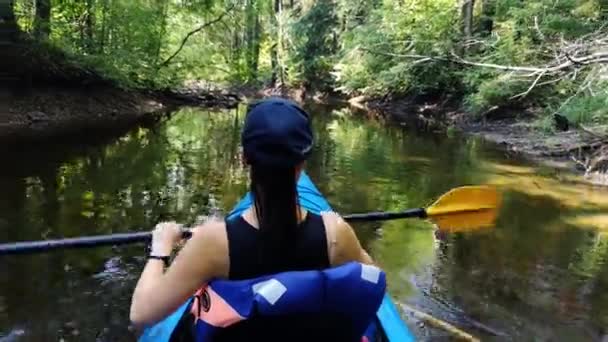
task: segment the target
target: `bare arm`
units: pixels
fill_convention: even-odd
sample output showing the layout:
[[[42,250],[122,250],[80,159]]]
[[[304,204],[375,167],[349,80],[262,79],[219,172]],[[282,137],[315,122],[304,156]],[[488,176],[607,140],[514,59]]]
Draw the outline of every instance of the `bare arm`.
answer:
[[[223,277],[227,275],[228,265],[227,253],[228,249],[224,223],[215,221],[207,223],[196,229],[192,237],[178,254],[169,268],[163,273],[163,262],[153,259],[148,261],[144,269],[133,294],[130,315],[130,319],[135,326],[151,325],[161,320],[179,307],[205,283],[216,277]],[[157,254],[168,253],[166,243]]]
[[[330,259],[332,266],[337,266],[345,263],[354,261],[366,264],[374,264],[373,260],[361,245],[359,240],[351,226],[339,215],[332,212],[322,214],[326,229]]]

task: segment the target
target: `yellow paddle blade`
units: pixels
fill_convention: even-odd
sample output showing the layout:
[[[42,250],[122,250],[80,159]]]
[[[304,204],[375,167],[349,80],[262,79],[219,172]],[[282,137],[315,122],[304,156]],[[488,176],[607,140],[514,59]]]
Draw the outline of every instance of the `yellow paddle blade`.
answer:
[[[493,225],[497,217],[501,201],[500,195],[496,187],[490,186],[464,186],[452,190],[442,196],[429,207],[426,210],[428,218],[438,225],[439,229],[454,232],[489,227]]]
[[[491,186],[466,186],[453,189],[443,195],[430,206],[426,210],[428,217],[432,216],[449,214],[467,212],[471,212],[498,208],[500,204],[500,197],[496,188]]]
[[[436,224],[440,230],[451,233],[458,232],[462,232],[493,227],[498,215],[498,210],[494,209],[486,209],[473,212],[472,211],[440,215],[437,215],[430,218],[432,222]]]

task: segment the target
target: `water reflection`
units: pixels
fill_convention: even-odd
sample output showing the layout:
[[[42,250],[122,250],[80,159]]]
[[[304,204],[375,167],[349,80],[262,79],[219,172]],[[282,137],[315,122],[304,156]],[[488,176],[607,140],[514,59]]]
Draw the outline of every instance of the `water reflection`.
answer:
[[[517,160],[510,160],[480,140],[436,135],[420,135],[360,118],[350,110],[312,105],[317,147],[307,166],[309,173],[337,210],[343,213],[401,209],[425,206],[453,187],[471,184],[496,184],[506,191],[498,223],[495,229],[463,233],[437,234],[429,222],[418,220],[357,224],[356,230],[375,258],[388,272],[389,286],[394,296],[450,321],[482,337],[493,338],[470,322],[479,321],[506,334],[495,339],[591,339],[604,334],[602,327],[608,325],[608,273],[604,264],[608,243],[594,225],[608,210],[608,195],[577,183],[569,176],[556,174]],[[0,240],[9,241],[52,238],[149,229],[158,219],[172,219],[190,223],[213,211],[228,211],[247,189],[247,175],[240,158],[239,141],[244,107],[226,111],[212,112],[183,108],[168,121],[154,128],[139,128],[108,144],[85,146],[55,146],[5,155],[0,175]],[[65,339],[110,341],[133,340],[126,328],[130,296],[142,264],[142,245],[118,248],[104,248],[5,258],[0,264],[0,337],[18,331],[23,340]]]

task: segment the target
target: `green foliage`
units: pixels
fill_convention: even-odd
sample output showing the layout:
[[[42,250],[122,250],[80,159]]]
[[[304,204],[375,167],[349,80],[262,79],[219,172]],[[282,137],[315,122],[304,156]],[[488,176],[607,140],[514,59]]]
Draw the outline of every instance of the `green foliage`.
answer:
[[[385,1],[370,12],[365,23],[354,25],[343,34],[344,39],[342,57],[337,67],[337,74],[345,92],[360,92],[374,94],[380,94],[388,92],[431,92],[452,89],[456,81],[452,74],[444,72],[444,66],[437,63],[417,63],[412,59],[403,58],[398,55],[413,54],[445,55],[452,49],[455,38],[456,8],[451,0],[424,0],[405,5],[399,1]]]
[[[505,105],[512,101],[513,97],[526,91],[529,86],[529,84],[520,80],[517,80],[505,75],[502,75],[497,77],[484,80],[477,85],[477,91],[468,97],[467,97],[465,102],[468,110],[474,113],[479,113],[494,106],[500,106]]]
[[[598,30],[605,22],[608,5],[605,1],[594,0],[478,1],[475,20],[479,22],[474,33],[474,43],[461,51],[462,40],[460,15],[457,1],[423,1],[409,2],[387,0],[380,3],[372,1],[343,2],[340,12],[344,26],[341,60],[335,67],[340,89],[347,93],[362,93],[381,96],[387,93],[448,93],[465,95],[464,102],[468,110],[474,113],[481,113],[495,106],[501,106],[517,101],[530,101],[555,111],[568,97],[578,92],[587,72],[581,70],[578,80],[566,79],[534,87],[526,96],[517,96],[527,92],[535,76],[524,77],[504,70],[446,62],[440,58],[464,52],[463,58],[472,62],[510,66],[544,66],[553,61],[554,53],[565,40],[572,40]],[[584,111],[588,114],[571,114],[574,121],[597,121],[606,114],[601,110],[606,94],[595,94],[599,99],[590,100],[593,96],[577,96],[580,100],[572,101],[562,109],[567,113]],[[351,14],[361,10],[362,3],[366,5],[366,20]],[[440,59],[426,61],[417,56],[436,56]]]
[[[204,80],[212,84],[284,85],[325,91],[335,89],[351,95],[358,94],[381,96],[388,94],[453,94],[463,96],[467,110],[477,113],[516,101],[533,101],[551,113],[562,111],[575,122],[602,122],[606,116],[603,107],[607,96],[596,80],[591,90],[581,91],[581,83],[589,81],[589,69],[582,70],[574,76],[548,83],[546,77],[539,80],[538,86],[529,88],[536,75],[525,76],[500,69],[454,63],[454,55],[477,64],[542,67],[554,61],[555,53],[565,41],[576,39],[600,29],[608,19],[608,0],[493,0],[477,1],[473,20],[471,41],[465,42],[463,30],[464,16],[459,2],[452,0],[197,0],[172,1],[116,0],[52,0],[50,21],[44,18],[44,10],[33,0],[19,0],[14,4],[19,24],[23,30],[64,51],[78,62],[94,69],[126,86],[154,88],[175,87],[192,80]],[[47,38],[44,30],[39,27],[50,27]],[[592,70],[597,75],[606,71]],[[206,26],[219,18],[223,20]]]
[[[592,32],[601,27],[599,2],[595,0],[571,0],[559,1],[543,0],[522,2],[513,0],[497,2],[494,24],[494,35],[501,38],[486,41],[484,48],[478,50],[476,55],[469,57],[488,63],[522,66],[544,66],[552,61],[554,52],[559,46],[563,39],[573,39]],[[511,96],[524,92],[532,84],[533,77],[516,77],[503,71],[490,72],[473,69],[465,75],[468,97],[466,101],[472,111],[477,112],[508,103]],[[565,95],[578,88],[579,82],[573,83],[567,80],[534,88],[527,97],[546,102],[545,106],[564,100]]]
[[[263,76],[259,74],[260,47],[264,38],[262,27],[266,24],[260,13],[269,13],[270,1],[254,0],[243,1],[197,0],[176,2],[132,0],[88,0],[84,1],[68,0],[52,0],[51,5],[50,34],[48,38],[50,43],[68,52],[81,63],[93,67],[103,74],[128,87],[169,87],[178,86],[188,80],[200,79],[215,83],[230,82],[249,82]],[[15,4],[19,24],[23,31],[33,34],[36,17],[35,2],[31,0],[20,0]],[[165,65],[163,62],[177,51],[188,34],[205,23],[210,22],[226,12],[229,7],[233,10],[222,21],[206,27],[200,31],[191,35],[177,56]]]
[[[603,124],[608,123],[608,94],[604,93],[603,96],[583,96],[575,98],[562,107],[561,114],[567,117],[572,122],[576,124],[587,123]]]
[[[318,1],[313,4],[311,8],[291,25],[290,39],[292,47],[289,60],[291,73],[290,80],[293,85],[305,84],[318,89],[327,90],[333,83],[330,73],[334,64],[334,55],[338,46],[338,38],[336,29],[338,24],[334,4],[330,1]]]

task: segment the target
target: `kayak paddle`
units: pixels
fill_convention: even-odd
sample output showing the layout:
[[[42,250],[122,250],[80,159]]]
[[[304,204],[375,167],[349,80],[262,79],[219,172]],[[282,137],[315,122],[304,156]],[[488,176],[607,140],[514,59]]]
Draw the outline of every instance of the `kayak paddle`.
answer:
[[[419,208],[396,212],[377,212],[343,215],[344,219],[350,222],[375,221],[382,221],[406,218],[414,218],[429,219],[437,225],[439,230],[451,232],[463,231],[491,226],[495,221],[500,203],[500,197],[496,188],[489,186],[466,186],[453,189],[443,195],[427,208]],[[33,241],[0,244],[0,255],[21,254],[44,252],[56,249],[79,248],[113,245],[121,245],[140,242],[145,242],[151,240],[152,232],[123,233],[51,240]],[[183,237],[188,238],[191,234],[186,230]]]

